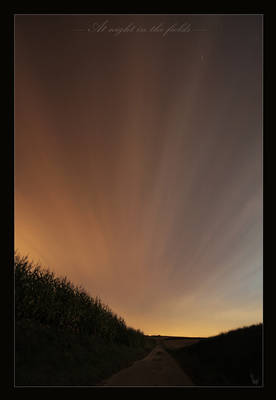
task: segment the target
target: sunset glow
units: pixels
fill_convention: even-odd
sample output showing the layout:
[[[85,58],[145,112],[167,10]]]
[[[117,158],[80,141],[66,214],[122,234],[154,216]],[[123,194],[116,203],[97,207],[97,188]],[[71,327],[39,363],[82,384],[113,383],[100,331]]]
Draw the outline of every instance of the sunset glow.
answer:
[[[82,285],[91,296],[98,296],[130,326],[141,329],[145,334],[183,336],[208,336],[263,321],[262,213],[262,16],[256,15],[16,15],[15,22],[15,248],[59,275],[65,276],[76,285]],[[129,24],[129,31],[117,33],[107,30],[111,27],[126,28]],[[191,30],[173,30],[187,23],[191,24]],[[150,28],[168,29],[175,25],[166,35]],[[144,27],[145,31],[131,31],[131,26]],[[107,29],[100,31],[96,30],[105,20]]]

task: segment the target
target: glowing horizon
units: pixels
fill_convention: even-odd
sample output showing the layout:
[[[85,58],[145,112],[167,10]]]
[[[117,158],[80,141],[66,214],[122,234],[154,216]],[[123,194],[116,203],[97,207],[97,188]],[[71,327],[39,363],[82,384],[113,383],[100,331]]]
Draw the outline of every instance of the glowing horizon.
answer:
[[[258,15],[224,16],[102,15],[16,15],[15,20],[15,248],[60,276],[66,276],[74,285],[82,285],[92,297],[98,296],[117,314],[123,317],[128,325],[141,330],[146,334],[176,336],[210,336],[229,330],[262,322],[263,315],[262,216],[262,17]],[[147,27],[148,32],[123,32],[119,34],[84,30],[105,21],[111,26],[125,27],[129,24]],[[170,32],[164,37],[158,32],[149,32],[150,28],[161,23],[167,27],[189,21],[195,30],[188,32]]]

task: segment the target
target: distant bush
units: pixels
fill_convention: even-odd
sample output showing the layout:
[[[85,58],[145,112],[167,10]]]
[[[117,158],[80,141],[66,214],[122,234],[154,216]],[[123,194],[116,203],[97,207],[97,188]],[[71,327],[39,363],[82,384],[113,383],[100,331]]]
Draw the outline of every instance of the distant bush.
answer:
[[[262,324],[258,324],[229,331],[210,338],[202,339],[198,342],[190,346],[170,351],[182,367],[191,377],[195,384],[203,386],[208,385],[226,385],[245,386],[262,385]]]
[[[98,297],[92,298],[83,288],[75,286],[65,278],[55,277],[53,273],[46,269],[29,261],[27,256],[21,256],[16,252],[14,261],[15,293],[15,319],[17,323],[25,320],[34,321],[41,324],[46,327],[52,327],[60,331],[69,331],[72,333],[80,335],[93,335],[101,338],[108,342],[127,345],[128,346],[143,346],[145,343],[145,336],[140,330],[136,330],[127,326],[123,318],[119,317],[106,305]]]

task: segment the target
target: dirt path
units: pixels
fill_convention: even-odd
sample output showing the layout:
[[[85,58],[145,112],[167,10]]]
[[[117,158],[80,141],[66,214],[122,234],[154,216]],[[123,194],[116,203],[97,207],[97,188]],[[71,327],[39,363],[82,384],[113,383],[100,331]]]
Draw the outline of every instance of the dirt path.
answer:
[[[124,369],[115,374],[101,384],[101,386],[192,386],[194,385],[192,381],[178,365],[176,362],[160,344],[156,344],[158,345],[149,353],[147,357],[134,363],[131,367]]]

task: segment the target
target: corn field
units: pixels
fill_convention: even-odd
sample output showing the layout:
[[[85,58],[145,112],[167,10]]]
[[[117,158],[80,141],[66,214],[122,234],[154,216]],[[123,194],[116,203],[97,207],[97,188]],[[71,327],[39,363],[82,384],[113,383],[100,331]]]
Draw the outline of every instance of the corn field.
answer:
[[[28,320],[38,322],[45,326],[52,327],[59,330],[65,330],[77,334],[93,335],[101,338],[107,341],[130,346],[143,346],[145,342],[145,336],[140,330],[136,330],[127,326],[124,320],[111,311],[109,307],[101,302],[99,297],[94,298],[88,295],[84,289],[75,286],[65,278],[55,277],[53,273],[29,261],[27,256],[21,256],[15,253],[14,264],[15,296],[15,319],[17,323]]]

